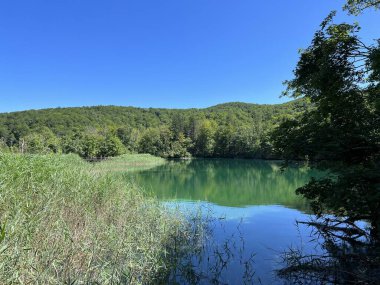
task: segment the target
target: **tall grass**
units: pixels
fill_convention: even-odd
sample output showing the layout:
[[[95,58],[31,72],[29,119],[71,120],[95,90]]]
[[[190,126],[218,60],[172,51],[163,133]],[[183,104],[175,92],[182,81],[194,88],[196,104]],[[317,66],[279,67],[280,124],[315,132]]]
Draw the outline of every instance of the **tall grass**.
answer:
[[[172,241],[185,236],[187,226],[181,217],[169,212],[154,200],[143,196],[136,185],[119,180],[114,176],[101,173],[75,155],[48,156],[40,155],[23,155],[0,153],[0,225],[4,234],[0,244],[0,283],[9,284],[156,284],[160,278],[170,270],[167,260],[172,260]]]
[[[108,173],[127,172],[144,170],[161,165],[165,164],[166,160],[160,157],[156,157],[149,154],[126,154],[116,157],[110,158],[101,162],[93,164],[94,171],[101,173]]]

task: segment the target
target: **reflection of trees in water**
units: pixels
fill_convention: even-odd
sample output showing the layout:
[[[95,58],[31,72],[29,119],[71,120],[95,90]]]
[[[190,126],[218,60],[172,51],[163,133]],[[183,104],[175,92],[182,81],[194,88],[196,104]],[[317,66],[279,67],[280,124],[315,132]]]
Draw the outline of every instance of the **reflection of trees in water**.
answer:
[[[307,168],[297,167],[290,167],[282,172],[280,169],[280,163],[256,160],[241,160],[223,159],[201,160],[196,159],[191,161],[181,162],[172,162],[148,171],[134,174],[134,178],[137,180],[138,184],[145,186],[148,190],[152,189],[155,195],[162,199],[206,200],[219,205],[228,206],[235,206],[280,204],[303,210],[307,210],[307,202],[294,194],[294,189],[302,186],[313,176],[320,175],[316,171],[310,172]]]
[[[180,284],[185,285],[213,284],[218,285],[237,284],[256,284],[261,281],[255,277],[254,264],[254,253],[247,254],[243,234],[240,230],[240,223],[236,228],[236,232],[228,236],[225,232],[223,218],[212,218],[210,212],[205,214],[204,209],[201,209],[200,213],[189,219],[189,224],[191,227],[191,231],[185,239],[173,241],[174,247],[171,249],[175,251],[176,255],[167,255],[176,257],[171,262],[174,266],[170,274],[162,279],[160,284]],[[223,240],[217,240],[215,231],[224,231]],[[238,264],[241,272],[231,271],[231,267],[237,264]],[[206,206],[206,211],[211,211]],[[239,280],[234,282],[230,279]]]
[[[278,275],[293,284],[380,284],[380,245],[378,241],[374,239],[369,228],[364,227],[364,221],[360,224],[347,218],[320,217],[319,219],[307,222],[303,222],[313,227],[313,242],[320,241],[323,253],[315,255],[304,254],[301,250],[290,250],[283,254],[283,258],[286,266],[282,269],[278,271]]]

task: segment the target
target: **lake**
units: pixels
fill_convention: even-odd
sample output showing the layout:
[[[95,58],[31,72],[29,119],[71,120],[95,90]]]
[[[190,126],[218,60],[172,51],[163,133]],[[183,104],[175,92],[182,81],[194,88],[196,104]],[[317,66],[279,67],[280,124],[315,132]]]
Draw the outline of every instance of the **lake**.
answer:
[[[309,242],[312,238],[312,229],[302,224],[296,224],[296,221],[307,221],[310,217],[310,210],[306,201],[295,194],[295,189],[304,185],[312,177],[318,177],[322,174],[303,166],[295,164],[282,171],[281,162],[275,161],[228,159],[197,159],[186,161],[171,161],[164,165],[131,174],[133,180],[164,203],[169,207],[178,207],[185,215],[194,216],[201,212],[208,224],[207,230],[204,234],[206,243],[198,256],[192,256],[190,262],[194,267],[191,273],[176,272],[173,278],[179,284],[190,284],[194,278],[201,284],[285,284],[285,281],[277,278],[275,270],[282,267],[282,254],[291,248],[313,253],[321,251],[315,242]]]

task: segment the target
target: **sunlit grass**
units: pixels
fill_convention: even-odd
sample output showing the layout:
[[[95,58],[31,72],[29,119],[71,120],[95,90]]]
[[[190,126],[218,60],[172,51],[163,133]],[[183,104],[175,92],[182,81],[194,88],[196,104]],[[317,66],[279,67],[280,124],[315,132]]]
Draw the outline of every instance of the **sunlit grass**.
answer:
[[[161,165],[166,163],[166,160],[162,158],[153,156],[149,154],[127,154],[116,157],[112,158],[93,164],[93,171],[101,173],[129,172],[144,170]]]
[[[42,155],[21,155],[0,153],[0,224],[5,233],[0,241],[0,283],[9,284],[156,284],[161,277],[169,272],[171,264],[167,260],[173,260],[172,254],[176,254],[172,247],[173,242],[186,237],[187,225],[181,215],[168,211],[155,200],[144,196],[137,186],[129,182],[118,180],[116,175],[109,175],[107,171],[121,168],[132,169],[165,162],[160,159],[139,156],[140,165],[134,156],[113,159],[94,166],[73,155],[46,156]]]

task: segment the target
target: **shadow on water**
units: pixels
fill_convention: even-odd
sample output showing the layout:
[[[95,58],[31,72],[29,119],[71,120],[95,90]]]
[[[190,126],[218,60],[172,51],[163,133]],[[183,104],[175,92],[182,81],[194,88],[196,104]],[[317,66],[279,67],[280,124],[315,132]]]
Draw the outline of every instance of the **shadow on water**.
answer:
[[[314,240],[322,250],[317,254],[309,254],[297,249],[289,249],[282,254],[284,267],[277,272],[279,277],[291,284],[356,284],[371,285],[380,284],[380,245],[378,240],[374,240],[367,222],[352,222],[349,217],[343,218],[337,218],[330,216],[323,216],[319,218],[300,223],[305,224],[312,228]]]

